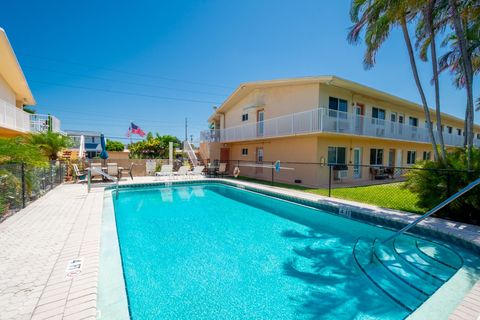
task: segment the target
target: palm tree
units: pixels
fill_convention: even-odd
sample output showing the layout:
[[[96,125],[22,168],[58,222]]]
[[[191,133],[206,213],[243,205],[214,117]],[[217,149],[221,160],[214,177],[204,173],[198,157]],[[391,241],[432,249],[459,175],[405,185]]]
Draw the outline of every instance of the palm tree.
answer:
[[[427,61],[427,52],[429,47],[430,51],[433,77],[435,92],[435,103],[436,117],[437,135],[440,146],[442,160],[446,159],[446,151],[443,134],[441,116],[440,94],[439,81],[439,69],[437,60],[436,45],[436,36],[435,15],[442,11],[442,6],[435,0],[426,0],[424,1],[418,1],[419,9],[422,13],[422,19],[419,19],[417,27],[417,47],[421,47],[420,52],[420,57],[423,61]]]
[[[360,35],[363,29],[365,29],[365,43],[367,47],[364,58],[364,65],[367,69],[374,66],[376,54],[383,43],[388,37],[390,32],[394,27],[400,25],[408,53],[411,67],[415,82],[422,101],[426,120],[427,127],[434,154],[434,159],[438,162],[439,156],[436,141],[433,132],[430,112],[422,85],[419,76],[413,49],[407,25],[408,21],[415,18],[415,11],[410,12],[411,5],[410,1],[400,0],[353,0],[350,13],[351,19],[354,24],[348,35],[348,40],[352,43],[358,43],[360,39]],[[414,4],[416,1],[411,0]]]
[[[70,138],[64,135],[58,133],[47,131],[47,132],[32,134],[29,137],[29,142],[33,145],[38,146],[45,156],[52,160],[58,160],[58,153],[72,145],[72,142]]]
[[[474,117],[473,86],[473,69],[471,57],[469,53],[467,35],[466,30],[469,30],[465,26],[460,15],[460,9],[468,13],[469,7],[473,5],[471,1],[467,0],[457,1],[459,0],[449,0],[452,24],[456,35],[461,59],[460,65],[463,71],[465,82],[465,86],[467,93],[466,128],[466,132],[465,132],[468,150],[468,169],[471,169],[471,154],[473,143],[474,133],[473,129]]]

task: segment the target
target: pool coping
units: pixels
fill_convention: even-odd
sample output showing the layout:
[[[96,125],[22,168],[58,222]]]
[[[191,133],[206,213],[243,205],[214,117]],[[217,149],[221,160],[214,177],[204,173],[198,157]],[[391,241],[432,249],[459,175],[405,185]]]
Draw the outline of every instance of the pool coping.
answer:
[[[146,187],[182,185],[205,183],[220,183],[264,194],[327,211],[330,213],[362,222],[389,228],[399,229],[418,218],[417,214],[382,208],[356,202],[317,195],[294,190],[264,185],[243,181],[233,181],[229,179],[213,179],[206,178],[202,179],[173,181],[163,181],[126,183],[119,186],[119,189],[134,187]],[[437,218],[429,217],[412,229],[412,234],[437,239],[463,247],[480,255],[480,227]],[[463,320],[470,319],[476,320],[480,319],[480,281],[478,281],[469,292],[462,298],[462,302],[455,308],[449,319]],[[105,192],[111,204],[111,214],[113,214],[112,187],[106,187]],[[118,258],[121,258],[115,226],[115,234],[116,248],[118,252]],[[119,279],[124,287],[123,271]],[[127,303],[126,292],[124,288],[125,298],[123,303]],[[103,217],[102,219],[102,241],[103,239]],[[120,268],[123,268],[119,259]],[[127,320],[128,318],[128,305],[127,307]],[[121,306],[125,310],[125,305]],[[428,303],[428,299],[424,304]],[[416,313],[414,312],[409,317]]]
[[[105,190],[102,217],[100,255],[100,266],[98,282],[97,319],[105,319],[126,320],[130,319],[127,296],[123,272],[123,266],[121,260],[121,256],[116,225],[112,195],[111,191]]]

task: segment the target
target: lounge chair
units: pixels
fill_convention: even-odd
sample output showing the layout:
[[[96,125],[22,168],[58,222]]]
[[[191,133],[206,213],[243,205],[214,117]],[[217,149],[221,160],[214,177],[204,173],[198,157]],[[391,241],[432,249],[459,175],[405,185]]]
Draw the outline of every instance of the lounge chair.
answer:
[[[162,165],[161,170],[162,171],[156,172],[155,171],[155,176],[162,177],[166,176],[169,177],[173,175],[173,165]]]
[[[181,166],[176,173],[175,171],[174,174],[177,177],[186,177],[189,171],[190,171],[190,167],[188,166]]]
[[[91,179],[93,179],[99,177],[103,179],[103,176],[99,173],[97,172],[102,172],[102,164],[100,163],[91,163],[90,166],[93,170],[91,170]]]
[[[73,166],[76,182],[85,182],[87,179],[87,172],[85,171],[80,171],[77,164],[73,164],[72,166]]]
[[[227,168],[227,163],[220,163],[219,166],[217,173],[216,171],[217,175],[221,175],[222,177],[227,173],[226,166]]]
[[[118,179],[119,173],[118,167],[117,163],[107,163],[107,174],[113,177],[117,177]]]
[[[195,166],[193,170],[188,172],[188,175],[193,177],[197,176],[198,177],[203,177],[204,175],[203,170],[204,172],[205,166]]]

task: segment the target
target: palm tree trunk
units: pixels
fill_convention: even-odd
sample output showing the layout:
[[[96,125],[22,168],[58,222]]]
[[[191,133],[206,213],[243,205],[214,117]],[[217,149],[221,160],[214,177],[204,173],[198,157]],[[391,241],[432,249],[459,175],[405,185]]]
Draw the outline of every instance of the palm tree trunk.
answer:
[[[436,48],[435,36],[435,32],[433,18],[433,12],[436,0],[431,0],[426,6],[424,10],[424,14],[426,21],[426,25],[431,38],[430,43],[431,57],[433,74],[435,91],[436,117],[436,122],[437,130],[441,153],[441,159],[443,162],[446,158],[446,153],[441,121],[441,113],[440,96],[439,79],[438,66]]]
[[[439,160],[439,155],[437,146],[433,132],[430,114],[424,91],[419,78],[418,71],[415,60],[414,53],[409,34],[407,26],[406,18],[402,17],[400,21],[401,26],[405,42],[409,56],[412,70],[415,81],[421,98],[426,120],[427,128],[430,138],[434,155],[434,160],[437,161]]]
[[[461,65],[464,70],[465,80],[465,86],[467,93],[467,116],[465,120],[467,129],[465,133],[467,142],[468,151],[467,153],[468,169],[471,170],[471,155],[474,135],[473,128],[474,117],[473,88],[473,70],[471,56],[468,51],[466,36],[458,9],[457,0],[449,0],[451,11],[453,24],[456,36],[457,36],[459,47],[461,54]]]

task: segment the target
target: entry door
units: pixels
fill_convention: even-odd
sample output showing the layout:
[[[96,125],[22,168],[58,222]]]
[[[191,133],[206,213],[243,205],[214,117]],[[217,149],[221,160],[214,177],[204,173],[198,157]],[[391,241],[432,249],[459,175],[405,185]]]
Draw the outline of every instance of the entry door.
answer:
[[[353,153],[354,174],[354,178],[358,178],[357,179],[361,178],[361,158],[362,160],[361,148],[354,148]]]
[[[264,112],[265,111],[261,110],[257,112],[257,136],[261,137],[264,136]]]
[[[260,165],[263,165],[264,156],[264,152],[263,148],[257,148],[256,151],[256,163],[261,164],[255,168],[256,173],[258,174],[262,174],[263,172],[263,167]]]
[[[395,165],[395,149],[389,149],[388,162],[388,166],[390,167],[394,167]]]
[[[363,130],[363,116],[362,118],[363,112],[363,105],[359,104],[356,104],[354,107],[355,121],[354,119],[355,126],[354,128],[355,132],[361,134]]]

